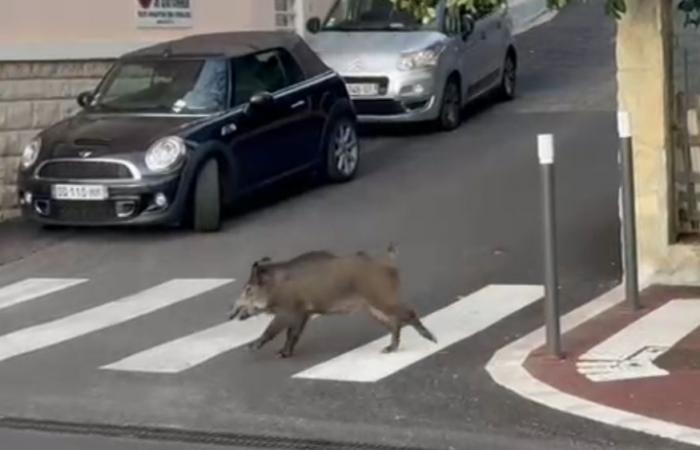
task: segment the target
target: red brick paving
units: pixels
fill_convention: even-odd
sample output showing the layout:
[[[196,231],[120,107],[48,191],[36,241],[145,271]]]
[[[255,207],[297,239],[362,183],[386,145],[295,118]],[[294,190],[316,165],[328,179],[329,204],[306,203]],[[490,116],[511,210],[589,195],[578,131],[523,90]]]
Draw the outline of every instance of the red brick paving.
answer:
[[[547,356],[543,347],[532,353],[525,363],[525,367],[532,375],[564,392],[612,407],[671,422],[700,429],[700,328],[695,330],[670,351],[657,360],[659,366],[671,372],[668,376],[640,379],[594,383],[577,372],[576,365],[579,356],[641,317],[673,299],[696,298],[700,300],[700,289],[655,286],[649,288],[641,294],[644,310],[634,312],[625,304],[618,305],[571,331],[563,337],[563,346],[567,354],[565,360],[560,361]]]

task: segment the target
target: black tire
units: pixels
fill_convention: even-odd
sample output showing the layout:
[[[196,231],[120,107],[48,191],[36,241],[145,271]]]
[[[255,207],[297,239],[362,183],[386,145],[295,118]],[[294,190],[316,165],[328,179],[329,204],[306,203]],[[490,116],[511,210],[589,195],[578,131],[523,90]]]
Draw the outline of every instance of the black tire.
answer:
[[[221,226],[221,197],[218,162],[214,157],[205,162],[198,174],[194,187],[192,209],[193,229],[198,232],[211,232],[218,231]]]
[[[356,175],[359,167],[360,159],[360,144],[357,131],[356,121],[350,117],[345,115],[340,115],[331,119],[323,140],[324,150],[324,163],[323,172],[325,180],[334,183],[346,182],[352,180]]]
[[[509,101],[514,99],[516,95],[517,79],[517,63],[514,55],[512,52],[508,52],[504,61],[501,82],[498,89],[498,96],[501,101]]]
[[[460,89],[460,83],[456,77],[450,77],[446,83],[443,92],[439,115],[437,121],[438,128],[443,131],[452,131],[459,127],[461,123],[462,105],[462,97]]]

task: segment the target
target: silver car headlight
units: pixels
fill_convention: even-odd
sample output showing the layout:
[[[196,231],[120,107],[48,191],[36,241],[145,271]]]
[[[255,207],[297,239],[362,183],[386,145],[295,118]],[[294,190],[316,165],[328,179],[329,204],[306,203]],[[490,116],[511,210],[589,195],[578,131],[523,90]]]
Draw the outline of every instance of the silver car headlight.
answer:
[[[446,47],[444,43],[436,43],[422,50],[404,53],[401,56],[398,66],[399,70],[403,70],[406,71],[420,68],[433,67],[438,64],[440,56]]]
[[[39,156],[41,148],[41,138],[35,138],[28,144],[24,147],[21,157],[21,165],[22,169],[26,170],[32,167],[36,162]]]
[[[163,172],[172,169],[181,161],[185,154],[186,148],[184,141],[180,138],[176,136],[171,136],[160,139],[151,146],[146,153],[145,160],[146,165],[149,170],[155,172]]]

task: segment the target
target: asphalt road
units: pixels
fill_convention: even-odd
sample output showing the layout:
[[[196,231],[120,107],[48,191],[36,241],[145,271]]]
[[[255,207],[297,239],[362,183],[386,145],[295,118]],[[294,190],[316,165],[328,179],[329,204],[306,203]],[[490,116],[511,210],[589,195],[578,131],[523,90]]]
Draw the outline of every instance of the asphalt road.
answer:
[[[454,133],[441,134],[419,129],[367,130],[362,172],[354,183],[310,189],[289,185],[234,214],[220,234],[202,235],[170,230],[68,230],[48,232],[13,223],[0,227],[0,287],[31,277],[86,278],[88,282],[0,311],[0,330],[5,334],[84,311],[177,278],[225,278],[237,281],[152,313],[49,347],[0,362],[0,415],[91,424],[144,425],[217,432],[253,434],[460,449],[512,449],[675,448],[670,444],[559,414],[518,398],[493,385],[483,367],[495,350],[542,324],[541,303],[533,303],[468,339],[464,339],[374,384],[291,378],[295,374],[384,335],[383,329],[362,316],[312,321],[292,360],[276,360],[273,346],[255,354],[236,348],[178,374],[149,374],[98,369],[127,356],[222,323],[229,304],[246,279],[252,262],[266,255],[279,260],[312,249],[382,252],[389,242],[398,242],[404,296],[423,316],[489,284],[541,284],[538,164],[535,143],[538,132],[555,134],[560,263],[563,311],[581,304],[620,281],[615,121],[614,23],[603,15],[601,1],[570,6],[551,22],[518,37],[521,58],[519,99],[503,105],[484,102],[468,109],[465,124]],[[0,448],[16,450],[46,448],[87,449],[194,449],[194,444],[159,444],[81,436],[57,436],[0,429]]]

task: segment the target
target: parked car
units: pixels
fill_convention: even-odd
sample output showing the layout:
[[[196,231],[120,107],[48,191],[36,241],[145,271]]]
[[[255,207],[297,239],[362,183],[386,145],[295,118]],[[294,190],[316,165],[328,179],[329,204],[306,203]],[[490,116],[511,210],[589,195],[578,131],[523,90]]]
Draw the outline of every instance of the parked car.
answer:
[[[94,91],[81,94],[77,101],[83,108],[78,114],[41,132],[23,151],[18,182],[19,200],[25,216],[45,224],[80,225],[192,224],[197,231],[216,231],[220,226],[222,209],[247,193],[289,175],[311,170],[333,182],[349,181],[357,174],[360,154],[355,112],[342,77],[327,67],[298,35],[285,32],[241,32],[193,36],[135,51],[119,59]]]
[[[341,74],[346,81],[361,122],[395,123],[421,121],[435,121],[442,129],[451,130],[459,126],[462,106],[483,94],[497,90],[502,99],[512,99],[515,93],[518,56],[512,34],[512,23],[506,6],[495,6],[487,2],[480,2],[475,14],[448,6],[448,0],[437,0],[433,17],[426,20],[422,16],[402,7],[402,3],[389,0],[336,0],[325,20],[311,18],[306,25],[310,32],[309,43],[328,65]]]

